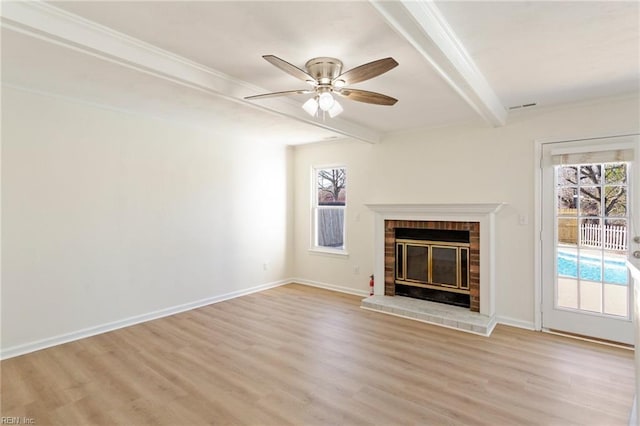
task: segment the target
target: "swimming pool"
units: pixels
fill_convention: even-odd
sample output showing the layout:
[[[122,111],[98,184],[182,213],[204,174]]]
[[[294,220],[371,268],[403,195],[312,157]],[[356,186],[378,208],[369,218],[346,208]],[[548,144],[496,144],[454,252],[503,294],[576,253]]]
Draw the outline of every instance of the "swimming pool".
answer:
[[[604,258],[604,275],[602,276],[602,266],[601,259],[594,257],[585,255],[581,255],[579,260],[580,268],[580,279],[595,281],[603,281],[611,284],[624,285],[628,285],[628,270],[623,259]],[[577,255],[574,253],[558,251],[557,263],[558,275],[563,277],[576,278],[578,277]]]

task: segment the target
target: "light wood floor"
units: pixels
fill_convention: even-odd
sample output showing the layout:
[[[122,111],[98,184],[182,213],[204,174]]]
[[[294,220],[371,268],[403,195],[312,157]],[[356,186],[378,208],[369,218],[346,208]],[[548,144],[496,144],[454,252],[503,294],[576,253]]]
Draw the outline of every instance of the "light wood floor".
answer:
[[[360,298],[298,285],[289,285],[11,359],[2,362],[2,416],[19,416],[34,419],[37,425],[53,424],[66,425],[98,424],[157,425],[239,424],[260,425],[401,425],[483,424],[490,425],[588,425],[626,425],[631,405],[634,376],[631,351],[498,325],[490,339],[359,309]]]

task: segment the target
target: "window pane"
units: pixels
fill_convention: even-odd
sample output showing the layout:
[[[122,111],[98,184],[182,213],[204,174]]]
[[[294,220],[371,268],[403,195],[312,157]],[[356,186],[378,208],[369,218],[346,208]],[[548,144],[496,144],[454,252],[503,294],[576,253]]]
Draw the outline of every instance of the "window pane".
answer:
[[[603,283],[596,281],[579,280],[580,290],[579,309],[598,313],[602,313],[602,289]]]
[[[628,306],[629,308],[627,286],[623,285],[612,284],[604,283],[604,313],[624,317],[628,317]]]
[[[625,261],[627,259],[623,256],[609,255],[604,255],[604,282],[621,286],[626,287],[628,283],[628,272]]]
[[[558,172],[558,179],[557,181],[559,186],[577,185],[577,177],[578,171],[577,166],[561,166],[557,168]]]
[[[602,279],[602,254],[600,251],[590,250],[582,250],[579,255],[579,273],[581,281],[587,281],[600,282]]]
[[[567,249],[559,249],[557,253],[557,272],[558,276],[563,277],[570,278],[574,278],[574,279],[578,277],[577,255],[575,250]]]
[[[574,278],[567,278],[558,276],[557,285],[557,306],[567,308],[578,309],[578,280]]]
[[[605,236],[605,250],[617,251],[624,253],[628,250],[628,236],[627,223],[626,219],[606,219],[605,222],[604,232]]]
[[[580,224],[580,242],[581,246],[585,247],[602,248],[602,226],[600,219],[581,219]]]
[[[627,194],[627,188],[623,186],[605,186],[605,210],[604,212],[605,216],[622,217],[626,216]]]
[[[579,196],[580,202],[580,215],[585,216],[600,216],[601,212],[601,187],[581,187]]]
[[[580,185],[596,185],[601,183],[602,166],[598,164],[599,165],[580,165]]]
[[[605,164],[605,184],[625,184],[627,175],[627,165],[624,163],[617,163],[613,164]]]
[[[323,247],[340,248],[344,246],[344,209],[340,208],[324,208],[320,209],[317,209],[317,236],[318,240],[317,245]]]
[[[573,216],[577,215],[577,194],[578,189],[574,187],[565,187],[563,188],[558,188],[557,192],[558,206],[558,216]]]
[[[578,222],[577,218],[558,218],[558,226],[557,230],[558,238],[558,244],[578,245]]]
[[[317,190],[318,200],[317,198],[318,205],[337,205],[344,206],[346,199],[346,169],[342,168],[337,168],[333,169],[319,169],[318,172],[317,181],[318,185]]]

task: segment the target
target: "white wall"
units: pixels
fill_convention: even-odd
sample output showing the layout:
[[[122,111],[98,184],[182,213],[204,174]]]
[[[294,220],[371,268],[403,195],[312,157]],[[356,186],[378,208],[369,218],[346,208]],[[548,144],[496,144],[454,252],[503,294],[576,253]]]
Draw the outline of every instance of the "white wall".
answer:
[[[297,146],[294,153],[295,215],[294,275],[302,281],[310,281],[362,292],[367,290],[368,276],[373,270],[373,214],[365,207],[364,203],[420,203],[505,202],[509,204],[498,213],[496,220],[496,315],[519,325],[534,326],[534,140],[545,138],[568,138],[614,134],[638,130],[640,112],[638,99],[628,97],[567,107],[523,111],[511,117],[507,126],[496,128],[467,126],[408,132],[387,137],[381,144],[373,145],[347,140],[324,144]],[[308,252],[309,244],[311,172],[312,165],[347,164],[348,169],[347,246],[349,257],[324,256]],[[528,225],[519,225],[519,215],[527,216]]]
[[[2,353],[54,343],[57,337],[181,305],[223,296],[290,277],[288,258],[290,206],[290,150],[283,146],[267,146],[240,140],[227,140],[208,131],[3,87],[2,102]]]
[[[527,324],[533,322],[534,179],[533,140],[541,138],[567,138],[638,131],[638,98],[615,99],[561,109],[534,110],[512,117],[508,126],[495,129],[469,126],[396,134],[376,146],[351,140],[287,148],[225,138],[208,131],[17,90],[4,87],[2,95],[2,354],[32,349],[135,318],[225,296],[294,277],[355,292],[366,292],[373,265],[373,215],[363,204],[389,202],[508,202],[497,218],[497,315]],[[309,253],[310,183],[312,165],[346,164],[348,168],[347,257]],[[518,215],[527,215],[530,225],[518,225]]]

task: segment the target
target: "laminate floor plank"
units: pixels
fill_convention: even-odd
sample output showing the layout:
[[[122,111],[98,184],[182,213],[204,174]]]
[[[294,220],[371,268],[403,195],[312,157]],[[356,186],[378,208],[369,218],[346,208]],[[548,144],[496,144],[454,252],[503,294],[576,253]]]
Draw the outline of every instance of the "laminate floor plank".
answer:
[[[633,351],[499,325],[489,338],[359,309],[360,297],[294,284],[264,291],[2,361],[0,395],[2,416],[34,418],[38,425],[483,425],[627,425],[634,389]]]

